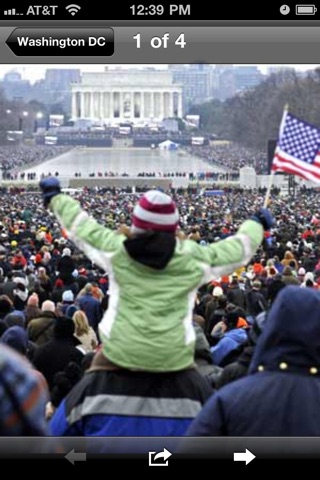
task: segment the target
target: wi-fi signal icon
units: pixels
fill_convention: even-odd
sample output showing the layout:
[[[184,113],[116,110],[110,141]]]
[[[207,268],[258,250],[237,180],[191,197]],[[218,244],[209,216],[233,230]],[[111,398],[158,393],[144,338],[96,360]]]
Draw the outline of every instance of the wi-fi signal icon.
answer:
[[[73,16],[82,8],[78,5],[74,4],[69,4],[71,5],[66,6],[66,10]]]

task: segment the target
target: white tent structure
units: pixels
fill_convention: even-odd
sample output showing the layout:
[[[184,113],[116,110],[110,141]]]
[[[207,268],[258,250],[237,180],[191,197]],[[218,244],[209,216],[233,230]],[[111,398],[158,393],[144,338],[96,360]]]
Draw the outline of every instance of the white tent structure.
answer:
[[[165,140],[165,141],[158,144],[158,148],[162,150],[177,150],[179,145],[179,144],[176,143],[171,141],[172,140]]]

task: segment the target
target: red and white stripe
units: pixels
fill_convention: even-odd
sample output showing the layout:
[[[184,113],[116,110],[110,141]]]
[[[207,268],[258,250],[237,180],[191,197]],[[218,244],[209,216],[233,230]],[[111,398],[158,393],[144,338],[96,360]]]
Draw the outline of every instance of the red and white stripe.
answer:
[[[139,202],[134,209],[132,219],[132,225],[136,231],[154,230],[157,231],[175,231],[178,225],[179,219],[179,215],[177,207],[171,197],[157,190],[152,190],[145,193],[141,198]]]
[[[280,171],[297,175],[307,180],[315,182],[320,183],[320,151],[317,155],[313,164],[309,164],[294,157],[285,152],[278,146],[276,149],[274,158],[272,163],[271,170],[275,172]]]

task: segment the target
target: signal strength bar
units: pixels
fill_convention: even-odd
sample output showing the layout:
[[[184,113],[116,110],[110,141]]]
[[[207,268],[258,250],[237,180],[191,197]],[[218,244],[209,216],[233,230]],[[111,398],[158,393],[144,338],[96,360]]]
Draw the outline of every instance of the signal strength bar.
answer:
[[[9,9],[11,10],[6,10],[4,11],[4,15],[24,15],[19,13],[18,12],[17,14],[16,9]]]

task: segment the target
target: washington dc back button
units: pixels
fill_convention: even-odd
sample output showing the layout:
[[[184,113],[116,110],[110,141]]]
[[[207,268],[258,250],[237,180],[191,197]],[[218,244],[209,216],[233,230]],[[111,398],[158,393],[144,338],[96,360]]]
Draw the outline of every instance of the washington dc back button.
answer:
[[[20,56],[111,56],[114,52],[114,33],[112,28],[102,27],[97,28],[75,27],[65,28],[55,27],[43,28],[34,27],[32,28],[16,28],[10,35],[6,41],[6,43],[15,55]]]

